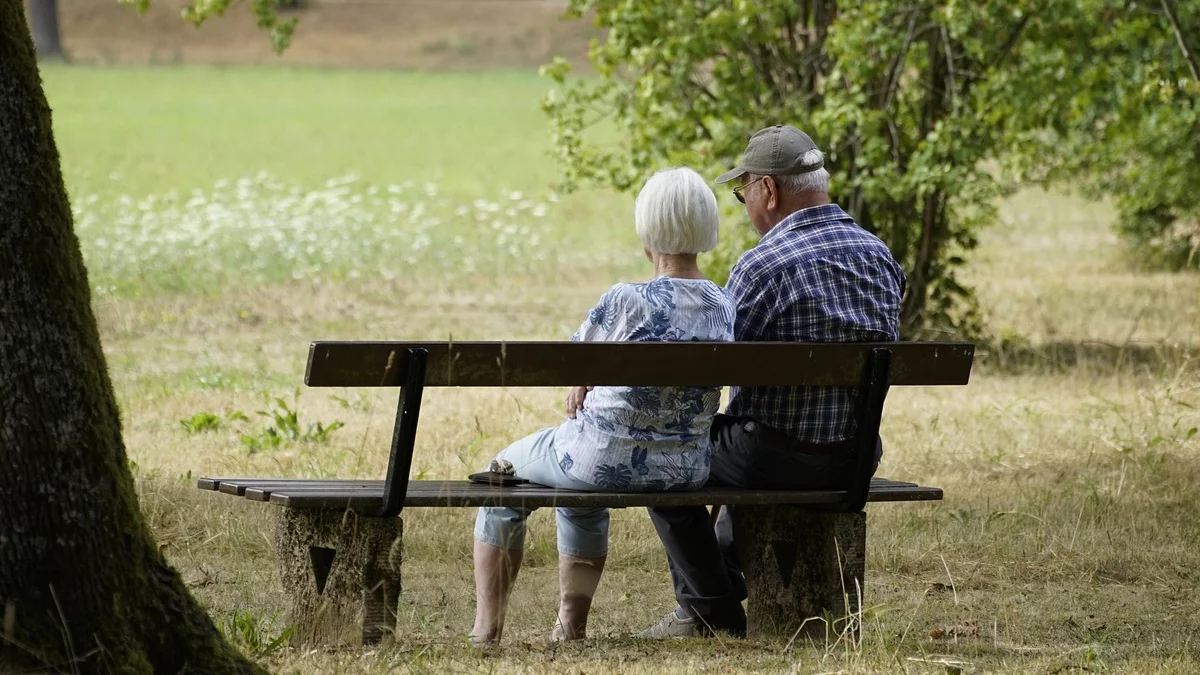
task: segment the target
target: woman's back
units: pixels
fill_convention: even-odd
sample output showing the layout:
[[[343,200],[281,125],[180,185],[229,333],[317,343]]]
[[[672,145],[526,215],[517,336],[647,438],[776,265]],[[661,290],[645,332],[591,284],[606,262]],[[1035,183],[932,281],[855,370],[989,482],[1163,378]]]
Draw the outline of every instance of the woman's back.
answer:
[[[707,387],[597,387],[588,395],[583,409],[559,427],[554,440],[561,468],[572,477],[611,489],[653,490],[692,489],[702,486],[709,474],[709,429],[720,402],[720,386]],[[614,285],[603,297],[571,340],[576,341],[732,341],[735,307],[723,289],[709,280],[662,277],[643,283]]]

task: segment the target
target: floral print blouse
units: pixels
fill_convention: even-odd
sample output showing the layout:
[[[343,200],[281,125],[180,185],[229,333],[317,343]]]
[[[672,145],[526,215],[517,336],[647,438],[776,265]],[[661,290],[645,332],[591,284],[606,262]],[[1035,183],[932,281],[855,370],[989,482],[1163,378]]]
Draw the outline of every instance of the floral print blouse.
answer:
[[[697,489],[707,481],[710,464],[709,430],[720,401],[720,387],[634,387],[598,386],[587,394],[583,409],[556,429],[554,444],[561,469],[573,478],[595,485],[597,489],[620,491],[663,491]],[[736,308],[724,289],[708,280],[660,277],[646,283],[618,284],[605,293],[571,340],[575,341],[732,341]]]

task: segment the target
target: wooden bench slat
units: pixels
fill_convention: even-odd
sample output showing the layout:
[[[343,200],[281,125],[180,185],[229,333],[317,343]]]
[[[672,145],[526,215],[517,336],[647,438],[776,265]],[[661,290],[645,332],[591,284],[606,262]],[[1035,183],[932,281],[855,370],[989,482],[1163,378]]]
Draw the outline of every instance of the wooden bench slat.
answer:
[[[334,489],[344,486],[348,487],[359,486],[382,489],[384,480],[364,480],[360,481],[340,479],[321,480],[299,479],[237,479],[233,480],[222,480],[216,490],[227,495],[244,496],[249,490],[262,490],[285,489],[291,487],[321,486]]]
[[[204,477],[197,481],[199,489],[210,490],[215,486],[220,493],[244,497],[253,501],[268,501],[274,492],[286,492],[290,495],[337,492],[352,495],[382,493],[384,480],[314,479],[213,478]],[[463,492],[472,496],[481,486],[465,481],[414,481],[409,484],[408,497],[427,499],[432,496]],[[901,488],[919,488],[916,483],[875,478],[871,486],[871,490],[887,490]],[[553,489],[527,485],[518,489]],[[582,494],[576,491],[559,490],[559,494]]]
[[[733,490],[717,490],[680,493],[569,493],[551,490],[534,491],[509,489],[501,491],[480,491],[475,493],[409,494],[405,500],[406,507],[458,507],[503,506],[548,507],[563,506],[623,508],[627,507],[729,504],[770,504],[813,505],[837,503],[844,495],[843,491],[801,492]],[[270,503],[293,508],[346,508],[370,513],[382,505],[382,492],[364,491],[360,493],[304,491],[295,492],[281,491],[270,494]],[[873,491],[869,494],[869,502],[939,500],[943,494],[939,488],[890,488]]]
[[[841,343],[585,342],[311,342],[305,382],[310,387],[396,387],[403,383],[407,349],[420,348],[428,351],[425,387],[499,387],[599,385],[649,386],[787,386],[799,384],[822,386],[852,386],[860,384],[869,350],[882,346],[892,350],[891,385],[967,385],[974,353],[974,344],[957,342]]]
[[[202,477],[197,479],[197,487],[202,490],[224,491],[225,487],[236,485],[243,489],[247,487],[269,484],[288,485],[301,485],[313,483],[327,482],[335,484],[344,483],[383,484],[384,480],[364,480],[335,478],[325,479],[250,477]],[[241,496],[241,490],[235,493]]]

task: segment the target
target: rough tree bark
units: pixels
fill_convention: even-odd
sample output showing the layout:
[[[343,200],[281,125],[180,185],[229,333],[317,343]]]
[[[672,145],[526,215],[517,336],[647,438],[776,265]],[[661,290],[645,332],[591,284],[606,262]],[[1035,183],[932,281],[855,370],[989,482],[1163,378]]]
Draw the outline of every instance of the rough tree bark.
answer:
[[[63,58],[58,17],[58,0],[28,0],[29,20],[37,55],[41,59]]]
[[[21,0],[0,0],[0,673],[24,670],[88,673],[262,672],[227,644],[160,553],[140,513],[122,439],[118,411],[91,308],[89,286],[64,187],[47,105]]]

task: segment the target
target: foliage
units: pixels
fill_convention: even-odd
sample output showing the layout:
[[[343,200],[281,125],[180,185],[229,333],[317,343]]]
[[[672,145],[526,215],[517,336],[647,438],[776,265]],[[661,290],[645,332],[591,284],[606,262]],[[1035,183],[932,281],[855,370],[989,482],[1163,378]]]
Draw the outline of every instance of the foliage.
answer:
[[[266,410],[258,410],[257,414],[267,419],[269,423],[252,433],[241,433],[242,443],[250,454],[279,447],[286,442],[323,443],[329,441],[333,433],[344,426],[344,422],[336,421],[328,424],[318,421],[308,424],[307,428],[301,424],[298,410],[294,407],[298,401],[299,394],[297,390],[293,397],[292,407],[282,398],[276,397]]]
[[[1148,262],[1172,268],[1200,267],[1200,107],[1200,43],[1200,0],[1162,0],[1145,3],[1116,3],[1109,0],[1092,0],[1079,4],[1076,15],[1065,14],[1053,27],[1041,25],[1022,54],[1022,61],[1033,65],[1020,72],[1022,79],[1004,84],[1015,104],[1005,112],[1026,125],[1043,127],[1048,133],[1027,136],[1027,151],[1013,155],[1023,174],[1080,187],[1090,197],[1112,196],[1118,211],[1117,229]]]
[[[249,656],[259,658],[272,655],[285,647],[295,631],[290,625],[275,633],[276,618],[261,620],[251,613],[233,610],[218,627],[226,639]]]
[[[591,45],[590,60],[600,81],[568,81],[569,67],[561,58],[542,70],[558,85],[544,100],[567,190],[589,181],[628,191],[659,164],[691,164],[714,175],[735,163],[754,129],[785,122],[809,131],[826,150],[834,180],[832,197],[892,248],[910,276],[902,319],[908,336],[920,329],[971,333],[980,323],[970,292],[956,275],[976,242],[975,231],[995,218],[994,203],[1009,187],[983,168],[996,161],[1025,166],[1048,151],[1046,128],[1062,109],[1052,102],[1077,95],[1080,72],[1097,73],[1114,47],[1105,43],[1099,8],[1112,7],[1112,21],[1142,25],[1144,12],[1097,0],[1084,13],[1072,2],[988,2],[884,0],[868,3],[838,3],[833,0],[700,0],[670,4],[647,0],[571,0],[571,16],[593,15],[607,36]],[[615,123],[621,140],[607,144],[591,138],[591,126],[607,119]],[[1093,108],[1117,114],[1098,89],[1122,74],[1112,70],[1090,95]],[[1085,125],[1079,121],[1069,127],[1076,144],[1085,143]],[[1080,51],[1070,45],[1081,36],[1092,41]],[[1047,165],[1067,167],[1061,151]],[[1080,172],[1092,166],[1082,155],[1076,163]],[[1138,52],[1153,62],[1167,56]]]
[[[718,247],[701,257],[701,265],[705,273],[713,282],[723,286],[728,280],[729,274],[741,253],[755,245],[759,236],[753,228],[745,223],[739,223],[740,226],[724,229],[721,233]],[[722,221],[738,223],[741,210],[726,206],[723,210]]]
[[[196,434],[210,431],[214,431],[220,428],[222,423],[220,417],[210,412],[199,412],[188,418],[181,420],[181,424],[184,428],[186,433],[191,434]]]

